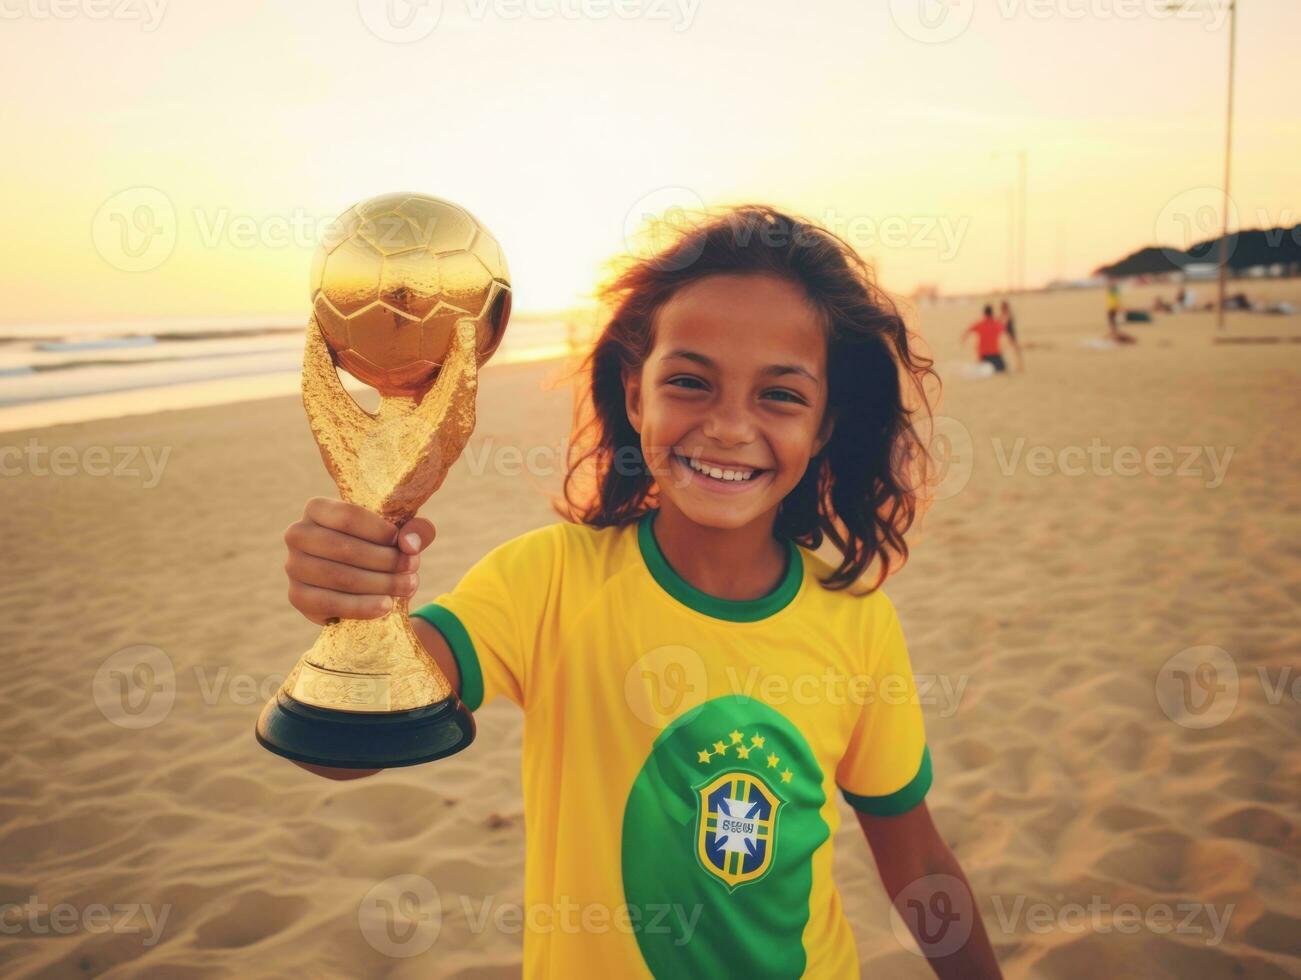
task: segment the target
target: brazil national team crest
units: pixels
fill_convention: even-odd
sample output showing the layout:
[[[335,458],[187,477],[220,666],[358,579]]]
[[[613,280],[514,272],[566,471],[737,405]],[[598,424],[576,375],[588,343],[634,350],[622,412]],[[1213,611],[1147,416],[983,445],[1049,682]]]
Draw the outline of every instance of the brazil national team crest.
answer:
[[[776,841],[777,814],[783,803],[757,773],[734,771],[720,775],[698,790],[700,810],[697,837],[698,855],[704,868],[719,878],[731,889],[762,877],[771,867]]]
[[[763,770],[771,771],[774,779],[791,780],[790,769],[779,769],[781,758],[771,753],[764,754],[764,736],[755,733],[747,740],[744,733],[734,729],[727,738],[714,742],[711,748],[698,752],[698,765],[712,772],[695,787],[698,807],[696,849],[701,866],[724,883],[730,891],[739,886],[762,878],[772,865],[778,841],[777,829],[779,812],[785,802],[773,788]],[[725,767],[722,771],[714,767],[721,761]]]

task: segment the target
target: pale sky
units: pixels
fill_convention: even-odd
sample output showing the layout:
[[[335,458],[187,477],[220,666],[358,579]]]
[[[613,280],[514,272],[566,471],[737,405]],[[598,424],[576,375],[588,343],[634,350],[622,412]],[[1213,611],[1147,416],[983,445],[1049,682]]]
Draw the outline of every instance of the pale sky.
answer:
[[[0,0],[0,67],[5,83],[5,169],[0,208],[9,225],[0,242],[0,324],[306,315],[314,228],[359,199],[398,189],[429,193],[462,203],[492,229],[508,255],[519,310],[554,310],[583,302],[626,239],[629,217],[672,204],[762,201],[803,212],[844,234],[877,263],[882,284],[899,293],[932,281],[948,292],[1003,287],[1007,276],[1008,195],[1022,147],[1029,163],[1026,282],[1080,275],[1145,243],[1213,234],[1221,178],[1228,27],[1220,0],[1195,0],[1192,14],[1159,17],[1159,0],[900,0],[796,4],[766,0],[445,0],[411,8],[402,0],[324,3],[134,0]],[[1298,0],[1239,0],[1237,110],[1233,189],[1241,226],[1301,221],[1301,122],[1293,64],[1301,17]]]

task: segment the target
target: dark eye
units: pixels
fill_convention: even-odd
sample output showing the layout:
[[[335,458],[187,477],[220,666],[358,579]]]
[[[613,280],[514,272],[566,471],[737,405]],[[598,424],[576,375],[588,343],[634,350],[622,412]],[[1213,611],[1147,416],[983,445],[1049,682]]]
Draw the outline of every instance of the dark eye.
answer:
[[[681,375],[668,379],[665,383],[669,385],[692,389],[700,389],[705,387],[703,380],[695,376]]]
[[[800,394],[788,389],[771,389],[764,393],[768,397],[775,397],[780,401],[785,401],[797,404],[806,404],[806,400]]]

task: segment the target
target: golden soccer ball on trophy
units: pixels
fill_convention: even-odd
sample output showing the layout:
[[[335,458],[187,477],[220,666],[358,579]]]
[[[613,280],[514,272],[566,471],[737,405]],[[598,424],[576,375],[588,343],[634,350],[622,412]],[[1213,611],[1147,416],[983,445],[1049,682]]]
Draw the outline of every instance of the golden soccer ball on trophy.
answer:
[[[477,322],[479,364],[486,362],[501,341],[510,312],[509,269],[499,244],[475,218],[456,204],[426,195],[395,193],[373,198],[351,207],[335,221],[314,259],[310,289],[314,313],[339,366],[385,395],[414,395],[431,383],[446,358],[457,322],[470,317]]]

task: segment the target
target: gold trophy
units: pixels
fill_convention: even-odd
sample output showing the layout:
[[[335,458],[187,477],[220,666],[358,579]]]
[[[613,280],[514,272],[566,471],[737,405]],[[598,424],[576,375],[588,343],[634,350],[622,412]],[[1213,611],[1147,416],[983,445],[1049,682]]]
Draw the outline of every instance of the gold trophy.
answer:
[[[369,199],[345,211],[315,256],[312,274],[313,313],[307,329],[302,380],[304,407],[322,458],[343,499],[364,506],[399,527],[437,490],[473,432],[478,369],[500,344],[510,313],[511,293],[506,259],[493,236],[461,207],[433,197],[403,193]],[[449,755],[471,744],[475,722],[410,627],[407,598],[396,597],[391,612],[376,620],[333,620],[325,626],[313,647],[300,659],[259,717],[256,732],[261,745],[291,760],[338,768],[368,769],[412,765]],[[342,387],[337,367],[379,390],[378,412],[365,412]]]

